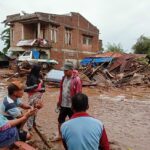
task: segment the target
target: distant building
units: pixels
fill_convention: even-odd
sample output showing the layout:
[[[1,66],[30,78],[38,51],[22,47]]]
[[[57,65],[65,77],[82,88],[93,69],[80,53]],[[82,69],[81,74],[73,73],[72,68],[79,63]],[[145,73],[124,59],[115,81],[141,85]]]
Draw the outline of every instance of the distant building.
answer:
[[[32,48],[42,49],[50,51],[50,58],[57,60],[59,64],[58,68],[61,67],[65,60],[70,60],[75,63],[85,57],[95,54],[100,50],[101,40],[99,40],[99,30],[87,20],[79,13],[71,13],[63,15],[50,14],[38,12],[32,14],[28,14],[24,13],[24,15],[16,14],[8,16],[4,22],[6,24],[10,26],[11,30],[11,46],[9,50],[16,51],[23,51],[28,50]]]

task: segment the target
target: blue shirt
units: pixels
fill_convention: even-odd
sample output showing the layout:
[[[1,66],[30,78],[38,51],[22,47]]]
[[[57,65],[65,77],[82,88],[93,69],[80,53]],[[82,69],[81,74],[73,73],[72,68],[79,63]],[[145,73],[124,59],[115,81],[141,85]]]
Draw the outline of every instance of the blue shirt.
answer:
[[[15,100],[15,101],[11,99],[11,98],[7,96],[7,98],[6,96],[0,106],[0,113],[4,115],[4,116],[13,117],[11,118],[16,118],[20,116],[22,114],[20,109],[18,108],[22,103],[19,99]]]
[[[0,113],[0,127],[2,127],[6,124],[7,124],[8,121],[7,118],[6,118],[2,115]]]
[[[102,135],[103,130],[103,126],[102,122],[96,119],[89,116],[81,116],[72,119],[68,121],[63,124],[62,123],[61,129],[62,137],[65,142],[67,146],[68,150],[97,150],[99,149],[100,139]]]

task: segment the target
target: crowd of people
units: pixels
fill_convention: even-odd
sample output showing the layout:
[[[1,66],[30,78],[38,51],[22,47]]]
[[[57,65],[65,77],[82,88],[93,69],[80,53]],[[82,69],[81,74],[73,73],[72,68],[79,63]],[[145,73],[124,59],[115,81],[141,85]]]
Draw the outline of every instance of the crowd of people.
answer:
[[[78,71],[74,70],[73,63],[69,62],[66,62],[63,67],[64,75],[60,84],[60,92],[57,104],[57,110],[59,110],[58,121],[58,136],[54,137],[53,141],[62,140],[65,150],[109,150],[109,144],[106,132],[103,123],[99,120],[95,119],[86,112],[89,107],[88,98],[86,94],[82,93],[82,82],[78,75]],[[44,83],[40,74],[41,67],[38,65],[34,65],[31,70],[27,77],[26,86],[24,87],[22,83],[18,81],[14,81],[8,85],[8,95],[4,97],[4,98],[0,106],[0,150],[6,150],[10,149],[16,141],[26,141],[31,139],[33,134],[32,130],[35,125],[36,127],[36,117],[40,108],[44,109],[43,102],[43,95],[45,91]],[[28,95],[28,104],[23,103],[20,99],[26,91]],[[27,130],[24,130],[25,123],[27,127]],[[65,121],[68,116],[69,120]],[[26,111],[22,111],[23,108]]]

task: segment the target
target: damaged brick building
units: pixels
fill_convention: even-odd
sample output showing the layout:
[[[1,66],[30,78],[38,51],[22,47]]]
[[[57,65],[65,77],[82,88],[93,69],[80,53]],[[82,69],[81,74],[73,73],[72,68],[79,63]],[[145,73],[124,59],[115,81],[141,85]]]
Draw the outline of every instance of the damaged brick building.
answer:
[[[33,47],[50,51],[50,58],[58,61],[59,63],[58,68],[62,66],[65,60],[70,60],[76,63],[83,58],[90,56],[97,53],[101,48],[101,40],[99,40],[99,30],[80,14],[71,12],[71,13],[63,15],[50,14],[46,13],[36,12],[32,14],[23,13],[23,15],[17,14],[11,15],[6,17],[5,24],[10,25],[11,31],[10,37],[11,45],[10,50],[15,51],[24,51],[28,50]],[[37,46],[36,44],[37,40],[41,42],[41,44]]]

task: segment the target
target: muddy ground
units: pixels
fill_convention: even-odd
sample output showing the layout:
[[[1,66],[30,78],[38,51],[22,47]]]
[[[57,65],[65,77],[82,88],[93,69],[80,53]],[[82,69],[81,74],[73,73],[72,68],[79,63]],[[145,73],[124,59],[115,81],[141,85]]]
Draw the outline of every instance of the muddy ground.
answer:
[[[149,150],[150,144],[150,93],[150,88],[141,86],[139,87],[132,87],[128,87],[120,88],[109,88],[109,89],[98,87],[89,87],[83,88],[83,92],[89,96],[90,109],[88,111],[92,116],[100,120],[104,123],[108,136],[111,146],[111,150]],[[37,119],[37,123],[40,127],[42,133],[46,136],[47,142],[56,134],[57,130],[57,119],[58,115],[55,111],[56,105],[58,98],[59,92],[59,88],[52,88],[47,86],[46,91],[43,97],[44,103],[44,108],[39,111]],[[35,136],[33,144],[38,150],[45,150],[44,145],[40,138],[39,138],[35,132]],[[6,80],[0,80],[0,98],[7,94],[5,85],[7,84]],[[61,142],[56,142],[51,144],[53,145],[53,150],[64,150]],[[25,93],[23,97],[23,101],[27,102],[27,94]]]

